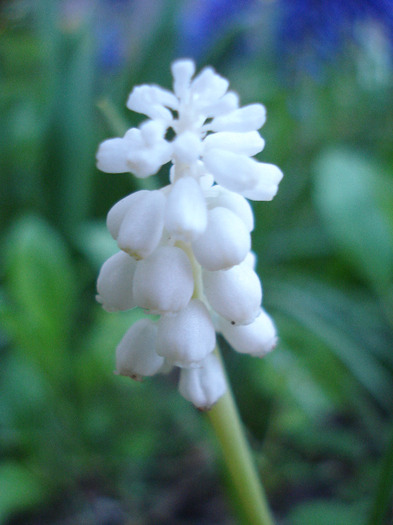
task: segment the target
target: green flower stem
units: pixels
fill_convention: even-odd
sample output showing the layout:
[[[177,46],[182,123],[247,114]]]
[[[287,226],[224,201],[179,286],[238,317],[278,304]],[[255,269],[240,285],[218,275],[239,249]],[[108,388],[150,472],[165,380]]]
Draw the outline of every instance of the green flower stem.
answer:
[[[228,384],[228,390],[211,410],[206,413],[221,446],[223,457],[227,466],[234,488],[238,497],[239,503],[245,522],[250,525],[273,525],[273,521],[262,485],[259,479],[243,429],[233,395]]]
[[[221,447],[224,459],[228,468],[232,483],[238,496],[239,505],[247,525],[273,525],[273,520],[271,516],[263,488],[259,480],[247,441],[240,421],[240,417],[227,379],[228,390],[207,414]],[[187,253],[192,265],[195,286],[193,298],[204,300],[201,266],[196,260],[190,246],[179,241],[178,245]],[[216,347],[216,354],[225,370],[218,348]]]
[[[228,468],[232,483],[238,497],[239,506],[244,517],[244,522],[248,525],[273,525],[274,523],[269,509],[264,491],[259,479],[243,429],[240,418],[228,380],[227,381],[227,391],[207,414],[221,447],[224,459]],[[177,244],[187,253],[192,265],[195,285],[193,298],[204,299],[201,268],[188,244],[180,242]],[[221,366],[225,369],[217,346],[215,351],[221,362]]]

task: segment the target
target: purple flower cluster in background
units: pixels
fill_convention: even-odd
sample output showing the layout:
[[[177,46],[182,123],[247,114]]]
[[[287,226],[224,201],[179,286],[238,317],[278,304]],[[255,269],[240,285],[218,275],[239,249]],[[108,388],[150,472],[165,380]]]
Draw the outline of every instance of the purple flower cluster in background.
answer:
[[[266,33],[267,27],[272,37],[272,43],[279,66],[288,71],[306,72],[318,76],[325,64],[334,59],[348,41],[359,44],[359,26],[372,23],[393,43],[393,0],[332,0],[328,2],[324,0],[279,0],[275,2],[250,0],[189,0],[183,4],[178,21],[178,45],[180,54],[192,56],[198,59],[213,49],[214,45],[229,32],[235,28],[239,29],[238,46],[254,32],[254,38],[259,31]],[[266,38],[260,38],[262,45],[266,48]]]
[[[179,32],[179,40],[178,42],[180,54],[187,56],[191,56],[197,59],[207,53],[222,36],[234,26],[243,23],[243,18],[249,8],[256,4],[255,0],[190,0],[185,2],[180,13],[178,24]]]
[[[349,41],[356,45],[368,40],[364,28],[372,26],[393,47],[393,0],[234,0],[186,0],[171,7],[176,24],[167,28],[168,39],[174,43],[174,57],[187,56],[203,62],[231,35],[231,42],[225,49],[226,54],[267,56],[272,50],[274,60],[282,71],[304,73],[319,76],[325,65],[335,59]],[[144,42],[154,35],[168,6],[163,0],[70,0],[65,0],[62,4],[66,24],[74,26],[93,14],[96,36],[98,44],[97,58],[99,67],[110,73],[118,71],[139,57]]]
[[[393,45],[393,2],[389,0],[332,0],[328,2],[321,0],[279,0],[277,8],[276,43],[277,54],[285,59],[285,63],[292,66],[296,69],[305,69],[311,73],[318,73],[323,63],[334,58],[348,40],[356,41],[358,37],[357,29],[360,23],[373,22],[377,23],[390,39]]]

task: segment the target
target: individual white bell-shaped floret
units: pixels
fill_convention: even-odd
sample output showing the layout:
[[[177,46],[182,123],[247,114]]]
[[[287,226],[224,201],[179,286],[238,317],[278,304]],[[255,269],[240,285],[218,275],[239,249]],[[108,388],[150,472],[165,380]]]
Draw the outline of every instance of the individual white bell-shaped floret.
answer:
[[[127,158],[129,151],[129,142],[123,138],[113,138],[103,141],[100,145],[96,156],[97,164],[97,168],[102,171],[108,173],[124,173],[129,171],[129,168],[127,164]]]
[[[108,227],[111,233],[115,235],[119,248],[137,259],[145,258],[156,249],[161,239],[164,226],[164,219],[166,199],[162,191],[156,190],[152,191],[142,190],[131,195],[121,201],[111,209],[108,215],[107,222]]]
[[[177,109],[178,107],[178,101],[175,95],[169,91],[159,86],[150,85],[135,86],[130,94],[126,104],[129,109],[148,116],[152,119],[161,119],[170,122],[172,119],[172,113],[166,108]]]
[[[199,366],[199,364],[209,353],[213,351],[216,343],[215,330],[207,309],[203,302],[197,299],[193,299],[186,307],[177,313],[162,315],[158,323],[157,353],[162,356],[168,361],[179,367],[192,367]]]
[[[182,177],[176,181],[172,187],[167,199],[165,219],[165,227],[167,231],[177,239],[186,242],[191,242],[202,234],[206,228],[207,224],[207,209],[203,193],[198,182],[192,177]]]
[[[226,391],[227,388],[225,376],[221,365],[217,357],[212,352],[203,360],[199,368],[183,368],[180,373],[179,386],[179,391],[183,397],[194,404],[199,410],[208,410],[213,406]]]
[[[177,312],[186,306],[190,300],[194,289],[194,283],[192,269],[190,261],[184,251],[178,247],[168,246],[160,246],[147,258],[138,262],[133,281],[133,292],[137,305],[153,313],[161,314],[167,312]]]
[[[229,91],[223,96],[217,100],[212,102],[209,104],[205,104],[203,108],[203,112],[206,118],[210,118],[215,117],[229,113],[233,111],[239,107],[239,96],[234,92]],[[210,131],[209,122],[202,127],[203,131]]]
[[[191,80],[195,72],[195,64],[192,60],[188,59],[179,59],[172,63],[171,68],[172,73],[174,80],[173,86],[174,92],[179,99],[184,98],[190,86]]]
[[[213,175],[217,183],[231,191],[243,194],[245,196],[247,191],[253,190],[263,180],[267,187],[278,184],[276,173],[272,173],[272,170],[266,168],[265,164],[259,162],[248,156],[217,148],[211,148],[206,151],[203,158],[205,164],[207,168]]]
[[[209,129],[217,132],[221,131],[234,132],[247,132],[257,130],[262,127],[266,120],[266,108],[261,104],[256,103],[248,105],[221,116],[216,117],[209,125]]]
[[[109,258],[102,266],[97,281],[97,288],[98,294],[96,298],[98,302],[102,304],[103,308],[109,312],[126,310],[136,307],[132,291],[132,284],[137,262],[126,253],[120,251]]]
[[[229,81],[218,74],[210,67],[206,67],[195,77],[191,84],[190,89],[193,99],[193,106],[201,110],[211,105],[225,95],[229,85]]]
[[[140,319],[134,323],[126,333],[117,347],[116,352],[116,373],[124,376],[128,376],[139,381],[142,377],[155,375],[164,365],[164,358],[160,356],[156,353],[157,332],[157,324],[149,319]]]
[[[263,139],[257,131],[251,131],[249,132],[219,132],[210,134],[203,140],[203,147],[205,151],[212,148],[228,150],[234,153],[242,154],[247,156],[251,156],[255,155],[263,150],[265,143]]]
[[[153,175],[165,164],[170,161],[172,153],[172,145],[164,139],[166,127],[163,121],[154,121],[146,122],[140,125],[140,130],[136,129],[140,134],[142,143],[137,147],[130,149],[127,156],[127,164],[130,172],[134,173],[136,177],[143,178]]]
[[[103,141],[100,145],[96,156],[97,162],[97,168],[104,172],[113,173],[120,173],[132,171],[132,168],[129,164],[129,156],[134,151],[139,151],[143,149],[145,145],[141,132],[138,128],[130,128],[122,138],[114,138]]]
[[[178,134],[176,138],[173,142],[173,156],[175,161],[189,165],[197,161],[201,152],[202,144],[198,134],[191,131],[185,131]]]
[[[205,197],[208,209],[210,209],[221,206],[228,209],[235,213],[238,217],[242,219],[242,220],[250,233],[254,228],[254,215],[250,204],[242,195],[228,190],[219,185],[216,185],[207,190]]]
[[[257,257],[255,253],[256,252],[250,251],[247,255],[242,264],[244,264],[248,266],[251,269],[255,271],[256,270],[257,262]]]
[[[199,263],[206,269],[211,271],[215,271],[229,268],[242,262],[251,248],[251,240],[250,235],[243,221],[234,213],[228,209],[223,207],[216,207],[208,212],[208,224],[204,233],[197,239],[192,244],[194,254]]]
[[[246,264],[242,263],[229,269],[215,272],[203,271],[203,278],[204,292],[212,308],[219,314],[233,324],[248,324],[254,321],[261,309],[262,291],[260,281],[256,273]]]
[[[225,319],[221,319],[219,327],[224,337],[235,350],[241,353],[249,354],[254,356],[261,357],[273,350],[277,343],[277,338],[276,329],[270,316],[263,310],[251,324],[235,326]]]
[[[279,168],[273,164],[263,163],[259,163],[260,175],[256,184],[252,189],[245,189],[240,192],[246,198],[257,201],[269,201],[273,199],[278,190],[278,185],[283,177],[283,174]]]
[[[110,173],[116,173],[131,172],[140,178],[144,178],[154,174],[165,164],[171,159],[172,151],[172,145],[165,140],[166,124],[161,120],[159,121],[148,121],[142,124],[140,128],[132,128],[126,132],[123,138],[117,138],[106,140],[100,144],[97,154],[97,167],[102,171]]]
[[[113,238],[117,240],[121,224],[127,212],[133,205],[133,204],[143,200],[149,192],[149,190],[141,190],[127,196],[123,198],[112,206],[107,215],[106,222],[107,227]]]

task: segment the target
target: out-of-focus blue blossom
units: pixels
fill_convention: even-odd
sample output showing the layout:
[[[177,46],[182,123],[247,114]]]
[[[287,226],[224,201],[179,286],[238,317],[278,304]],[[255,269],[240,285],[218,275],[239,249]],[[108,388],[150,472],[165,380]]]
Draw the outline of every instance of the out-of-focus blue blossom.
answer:
[[[78,31],[84,24],[89,25],[95,38],[97,51],[96,58],[98,67],[108,73],[116,73],[127,63],[132,62],[138,54],[145,41],[154,36],[154,32],[165,5],[165,0],[63,0],[59,4],[61,11],[61,20],[66,31]]]
[[[125,38],[123,33],[118,26],[114,24],[101,30],[100,34],[99,57],[98,55],[99,65],[105,69],[110,70],[118,69],[124,63],[125,55]]]
[[[179,54],[197,59],[209,51],[216,42],[229,30],[236,24],[244,24],[244,18],[249,8],[253,6],[256,2],[255,0],[188,0],[183,7],[180,13],[178,26],[179,34]]]
[[[98,5],[97,14],[97,25],[96,32],[98,43],[98,58],[99,66],[107,70],[117,70],[124,64],[126,57],[128,44],[127,29],[134,0],[101,0]]]
[[[64,29],[68,32],[78,31],[86,24],[91,25],[97,46],[97,59],[98,67],[110,71],[115,71],[123,65],[126,58],[129,36],[127,29],[130,23],[131,13],[135,4],[137,4],[138,0],[63,0],[59,5],[61,10],[60,17]]]
[[[323,63],[334,58],[348,40],[356,41],[359,34],[357,30],[359,23],[373,21],[381,26],[393,44],[393,4],[392,0],[294,0],[279,0],[277,7],[278,20],[277,25],[277,47],[279,55],[285,59],[287,66],[305,70],[310,73],[318,75],[321,70]]]

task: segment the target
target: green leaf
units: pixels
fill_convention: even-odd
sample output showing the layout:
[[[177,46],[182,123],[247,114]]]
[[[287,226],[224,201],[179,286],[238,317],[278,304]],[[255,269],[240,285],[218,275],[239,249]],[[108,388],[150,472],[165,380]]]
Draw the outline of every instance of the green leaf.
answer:
[[[5,519],[15,512],[24,510],[41,502],[45,497],[47,492],[37,476],[25,466],[14,461],[8,461],[0,464],[0,522],[4,523]]]
[[[10,302],[2,306],[1,315],[5,328],[21,349],[47,372],[60,378],[68,367],[65,353],[68,342],[76,291],[74,277],[66,247],[60,236],[38,216],[25,216],[17,221],[8,236],[5,251],[6,275],[6,292]]]
[[[387,184],[391,186],[393,182],[383,177],[381,168],[361,154],[350,150],[338,150],[324,151],[317,161],[315,167],[315,178],[314,199],[328,233],[342,254],[352,265],[356,270],[380,290],[392,282],[393,274],[393,236],[386,213],[386,207],[381,205],[379,196]]]
[[[343,304],[339,301],[335,304],[328,300],[321,286],[314,291],[311,278],[306,288],[294,280],[290,285],[283,281],[270,292],[269,299],[274,305],[277,310],[285,314],[282,329],[282,334],[291,334],[300,329],[300,336],[304,337],[303,333],[314,334],[316,339],[309,338],[309,345],[305,340],[300,351],[308,366],[312,368],[313,372],[318,374],[320,383],[337,388],[341,383],[340,378],[345,379],[345,369],[370,394],[379,402],[382,407],[389,409],[392,392],[391,376],[379,359],[370,349],[364,340],[358,340],[356,324],[342,324],[340,320],[344,313]],[[337,367],[339,361],[344,367]],[[293,347],[288,339],[287,344]],[[321,342],[324,346],[321,352]]]
[[[367,522],[368,525],[383,525],[385,522],[385,518],[389,507],[392,503],[393,489],[393,431],[392,433],[385,454],[381,462],[379,478],[377,484],[373,502],[369,518]]]
[[[117,243],[112,237],[109,232],[104,221],[90,221],[88,222],[84,222],[74,233],[73,240],[77,247],[88,261],[89,261],[97,273],[104,261],[110,257],[119,250]]]
[[[353,506],[343,504],[343,503],[331,501],[317,501],[298,505],[290,514],[287,521],[292,525],[333,525],[357,525],[362,522],[364,511],[361,505]]]

